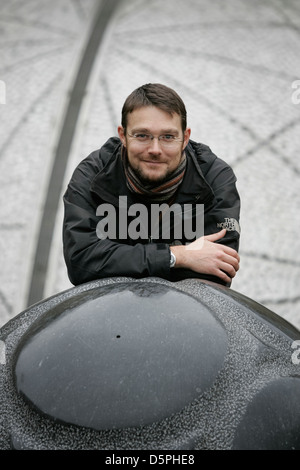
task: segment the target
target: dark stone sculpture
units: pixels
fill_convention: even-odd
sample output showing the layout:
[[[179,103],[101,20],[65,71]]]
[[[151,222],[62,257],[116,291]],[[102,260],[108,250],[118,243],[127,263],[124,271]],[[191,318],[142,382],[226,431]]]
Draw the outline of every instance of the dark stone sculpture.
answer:
[[[227,449],[300,449],[300,366],[295,345],[300,348],[300,332],[276,314],[233,290],[215,284],[194,279],[173,283],[156,278],[141,279],[115,278],[96,281],[71,289],[32,306],[2,327],[0,331],[0,449],[101,449],[105,450],[158,449],[168,450]]]

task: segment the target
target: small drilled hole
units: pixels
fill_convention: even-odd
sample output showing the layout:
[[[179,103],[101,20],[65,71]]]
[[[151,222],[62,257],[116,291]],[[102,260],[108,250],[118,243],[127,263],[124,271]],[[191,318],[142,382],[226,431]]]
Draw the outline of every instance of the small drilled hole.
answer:
[[[120,338],[121,336],[120,335],[116,335],[116,338]]]

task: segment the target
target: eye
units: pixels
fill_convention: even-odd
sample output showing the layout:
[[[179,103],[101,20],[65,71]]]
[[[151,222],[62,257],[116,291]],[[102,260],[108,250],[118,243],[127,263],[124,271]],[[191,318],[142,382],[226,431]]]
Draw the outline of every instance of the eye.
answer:
[[[149,134],[141,133],[136,133],[135,135],[134,133],[134,138],[135,138],[140,141],[146,141],[150,139],[151,138]]]
[[[164,134],[166,135],[162,135],[160,138],[161,140],[166,142],[169,141],[169,142],[174,140],[176,139],[174,135],[168,134]]]

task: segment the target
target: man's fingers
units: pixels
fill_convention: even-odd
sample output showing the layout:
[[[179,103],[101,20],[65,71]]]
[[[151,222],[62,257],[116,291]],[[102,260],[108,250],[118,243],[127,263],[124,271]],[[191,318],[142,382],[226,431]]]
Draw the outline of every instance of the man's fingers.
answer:
[[[226,235],[226,229],[222,229],[222,230],[216,233],[206,236],[204,236],[204,239],[211,242],[214,242],[221,239],[222,238]],[[240,258],[237,252],[237,251],[232,248],[225,245],[219,244],[218,245],[220,248],[221,246],[225,253],[236,258],[238,261],[239,263],[240,259]]]
[[[224,281],[228,283],[231,283],[232,279],[233,278],[229,276],[225,271],[221,270],[220,270],[215,274]]]
[[[222,263],[221,267],[220,265],[220,270],[224,272],[231,278],[235,277],[237,271],[236,270],[232,265],[226,263]]]
[[[225,255],[224,258],[224,262],[225,262],[230,265],[237,271],[239,270],[239,256],[238,258],[234,256],[229,255]]]
[[[226,233],[226,229],[222,229],[222,230],[216,233],[209,235],[205,236],[204,238],[209,241],[213,242],[220,239],[224,237]]]
[[[218,243],[218,247],[221,247],[224,253],[225,254],[233,258],[239,263],[240,259],[240,257],[237,251],[232,248],[225,245],[219,244]]]

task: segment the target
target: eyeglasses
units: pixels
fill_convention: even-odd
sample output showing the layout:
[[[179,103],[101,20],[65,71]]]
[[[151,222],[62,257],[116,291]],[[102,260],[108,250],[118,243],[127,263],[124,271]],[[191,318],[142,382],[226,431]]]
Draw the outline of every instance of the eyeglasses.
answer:
[[[157,137],[157,138],[159,142],[162,147],[167,147],[169,148],[177,146],[179,142],[183,142],[183,139],[182,139],[171,134],[163,134]],[[151,134],[143,133],[138,133],[132,134],[128,133],[127,135],[136,141],[138,144],[143,145],[148,145],[152,142],[155,137]]]

